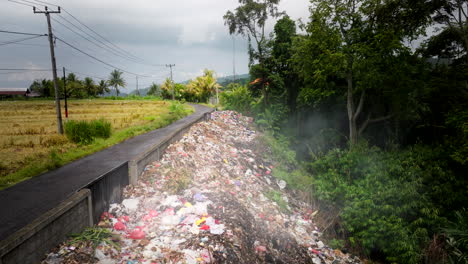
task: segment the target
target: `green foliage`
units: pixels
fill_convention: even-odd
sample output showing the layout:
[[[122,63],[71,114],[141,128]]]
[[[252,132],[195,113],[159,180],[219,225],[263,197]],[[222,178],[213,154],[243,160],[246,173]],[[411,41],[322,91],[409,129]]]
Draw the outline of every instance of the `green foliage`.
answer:
[[[455,212],[455,221],[451,222],[442,230],[446,237],[446,242],[448,247],[449,253],[450,263],[468,263],[468,211],[464,210]]]
[[[285,213],[289,213],[288,204],[283,198],[283,196],[281,192],[273,190],[266,192],[265,195],[268,198],[272,201],[276,203],[281,208],[279,209]]]
[[[342,209],[341,217],[343,225],[349,234],[348,240],[355,246],[361,246],[366,254],[373,252],[383,252],[389,261],[403,263],[416,263],[420,261],[422,249],[428,241],[431,234],[435,232],[439,224],[444,222],[444,218],[440,216],[441,208],[433,200],[438,194],[434,193],[439,186],[431,188],[431,181],[435,178],[446,179],[448,173],[441,169],[442,164],[435,162],[432,149],[424,148],[413,148],[405,151],[385,152],[375,147],[369,148],[365,143],[347,150],[335,149],[323,157],[311,163],[310,168],[314,178],[314,192],[320,199],[332,202],[336,206]]]
[[[90,242],[95,249],[98,246],[103,242],[117,249],[120,249],[120,244],[116,243],[119,239],[116,235],[112,233],[112,231],[106,228],[96,227],[91,227],[86,229],[82,232],[77,234],[71,234],[70,237],[72,238],[70,242],[72,244],[83,242]]]
[[[109,86],[113,86],[115,90],[117,96],[119,96],[119,91],[120,93],[119,87],[125,87],[126,85],[126,83],[122,76],[123,72],[119,71],[120,70],[114,69],[110,74],[108,82]]]
[[[184,104],[176,101],[173,101],[169,107],[171,113],[178,119],[183,117],[187,115],[189,110],[186,108]]]
[[[252,106],[253,98],[250,92],[246,86],[234,86],[231,90],[223,92],[220,96],[220,101],[224,108],[224,109],[233,110],[240,112],[244,114],[248,114],[252,112]]]
[[[157,96],[161,96],[161,91],[160,87],[156,84],[152,83],[152,85],[150,87],[149,92],[148,90],[147,95]]]
[[[287,106],[280,104],[272,104],[266,108],[262,111],[258,111],[257,118],[255,122],[260,129],[264,131],[269,131],[275,134],[279,133],[282,125],[286,119],[287,115]]]
[[[102,138],[106,138],[110,137],[111,133],[111,123],[103,119],[96,120],[90,121],[82,120],[78,121],[72,120],[65,122],[64,126],[64,130],[67,137],[72,141],[76,143],[85,144],[89,144],[97,137]]]

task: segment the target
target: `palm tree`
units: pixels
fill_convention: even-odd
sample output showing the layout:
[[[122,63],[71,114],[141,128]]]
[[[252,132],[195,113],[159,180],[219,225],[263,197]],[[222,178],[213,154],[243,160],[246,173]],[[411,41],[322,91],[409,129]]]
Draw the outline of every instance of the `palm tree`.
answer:
[[[201,100],[206,102],[213,93],[216,92],[217,100],[217,104],[218,102],[218,90],[221,86],[217,83],[217,80],[215,76],[214,78],[214,71],[209,70],[205,69],[204,71],[204,75],[198,77],[194,80],[190,81],[189,86],[188,84],[189,91],[195,94]]]
[[[98,93],[99,95],[103,95],[106,92],[110,92],[109,86],[107,81],[103,80],[101,80],[98,85]]]
[[[149,92],[148,90],[147,95],[161,96],[160,95],[161,93],[159,88],[157,84],[153,83],[152,84],[149,88]]]
[[[163,84],[162,83],[160,87],[163,93],[162,94],[164,98],[171,98],[173,90],[172,90],[174,86],[170,78],[166,78],[165,82]]]
[[[109,85],[114,87],[117,95],[118,97],[120,92],[118,88],[120,85],[120,87],[124,87],[126,86],[126,82],[125,81],[122,77],[123,72],[120,71],[115,69],[110,74],[110,76],[108,82]]]
[[[94,80],[92,78],[88,77],[87,76],[84,80],[84,84],[83,82],[84,87],[86,90],[88,97],[90,96],[94,96],[95,94],[95,87]]]

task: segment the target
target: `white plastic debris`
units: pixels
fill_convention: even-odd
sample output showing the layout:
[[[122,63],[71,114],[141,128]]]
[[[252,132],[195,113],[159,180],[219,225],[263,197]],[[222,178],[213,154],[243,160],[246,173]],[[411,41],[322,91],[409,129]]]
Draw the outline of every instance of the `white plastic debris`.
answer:
[[[277,185],[278,185],[280,189],[284,189],[286,187],[287,183],[283,180],[279,180],[278,182],[277,180]]]
[[[139,199],[135,198],[133,199],[126,199],[122,201],[122,205],[128,210],[131,212],[137,210],[138,208],[139,203]]]

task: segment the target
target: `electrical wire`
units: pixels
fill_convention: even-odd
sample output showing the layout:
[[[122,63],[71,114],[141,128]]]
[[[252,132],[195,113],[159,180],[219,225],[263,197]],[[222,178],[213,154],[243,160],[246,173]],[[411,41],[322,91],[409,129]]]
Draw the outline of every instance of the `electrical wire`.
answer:
[[[131,61],[135,63],[140,63],[130,58],[125,57],[118,53],[110,49],[103,46],[88,38],[82,34],[73,29],[57,20],[53,18],[51,19],[55,21],[55,22],[66,28],[79,36],[84,39],[98,47],[111,53],[114,55],[127,60]],[[101,41],[96,39],[91,35],[81,29],[74,24],[70,22],[62,17],[62,19],[63,19],[72,25],[76,28],[95,40],[100,42],[104,45],[107,45]]]
[[[51,69],[34,69],[18,68],[0,68],[0,71],[51,71]]]
[[[38,34],[32,33],[18,32],[14,31],[0,30],[0,33],[18,34],[23,35],[39,36],[47,36],[47,34]]]
[[[37,38],[42,37],[42,35],[38,36],[35,36],[19,39],[11,41],[5,42],[0,42],[0,46],[11,44],[13,44],[24,41]]]
[[[68,46],[85,55],[93,59],[106,65],[121,71],[135,76],[147,77],[151,77],[150,76],[142,75],[127,71],[108,63],[82,50],[74,46],[60,38],[56,36],[55,37],[56,39]]]
[[[31,7],[35,8],[33,7],[35,6],[27,4],[13,0],[9,0],[7,1],[11,2],[23,5]]]
[[[66,72],[68,72],[83,76],[90,77],[97,79],[103,80],[107,80],[107,78],[103,78],[98,76],[95,76],[79,72],[75,71],[65,67]]]
[[[92,32],[103,40],[107,42],[111,45],[115,47],[114,51],[118,52],[121,54],[125,54],[130,58],[140,61],[140,63],[148,65],[161,67],[165,65],[161,64],[156,64],[146,63],[146,60],[138,57],[134,55],[122,48],[116,45],[84,23],[72,14],[65,9],[65,8],[61,7],[62,12],[63,11],[71,17],[81,25],[83,26]],[[38,3],[44,4],[48,4],[57,7],[59,6],[49,2],[37,0],[32,0]],[[60,14],[60,17],[68,22],[68,23],[73,24],[73,23],[67,20],[62,16]],[[104,43],[100,41],[103,44],[112,49],[111,47]],[[21,0],[24,1],[28,1],[26,0]],[[94,38],[93,36],[93,39],[98,40]],[[80,29],[80,30],[84,32],[84,31]],[[90,34],[85,33],[88,35]],[[76,24],[75,27],[77,27]]]

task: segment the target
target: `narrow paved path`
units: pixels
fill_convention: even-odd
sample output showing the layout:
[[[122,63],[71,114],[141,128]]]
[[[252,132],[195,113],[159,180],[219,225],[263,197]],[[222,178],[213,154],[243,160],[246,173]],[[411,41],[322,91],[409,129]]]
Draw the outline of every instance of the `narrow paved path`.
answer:
[[[130,160],[145,150],[150,146],[155,144],[165,138],[170,132],[178,130],[187,124],[199,118],[213,109],[199,105],[192,105],[195,109],[194,113],[165,127],[135,137],[96,153],[75,161],[57,169],[32,178],[4,190],[0,191],[0,239],[1,241],[28,224],[41,215],[56,206],[77,191],[85,187],[95,180],[99,176],[104,174]]]

